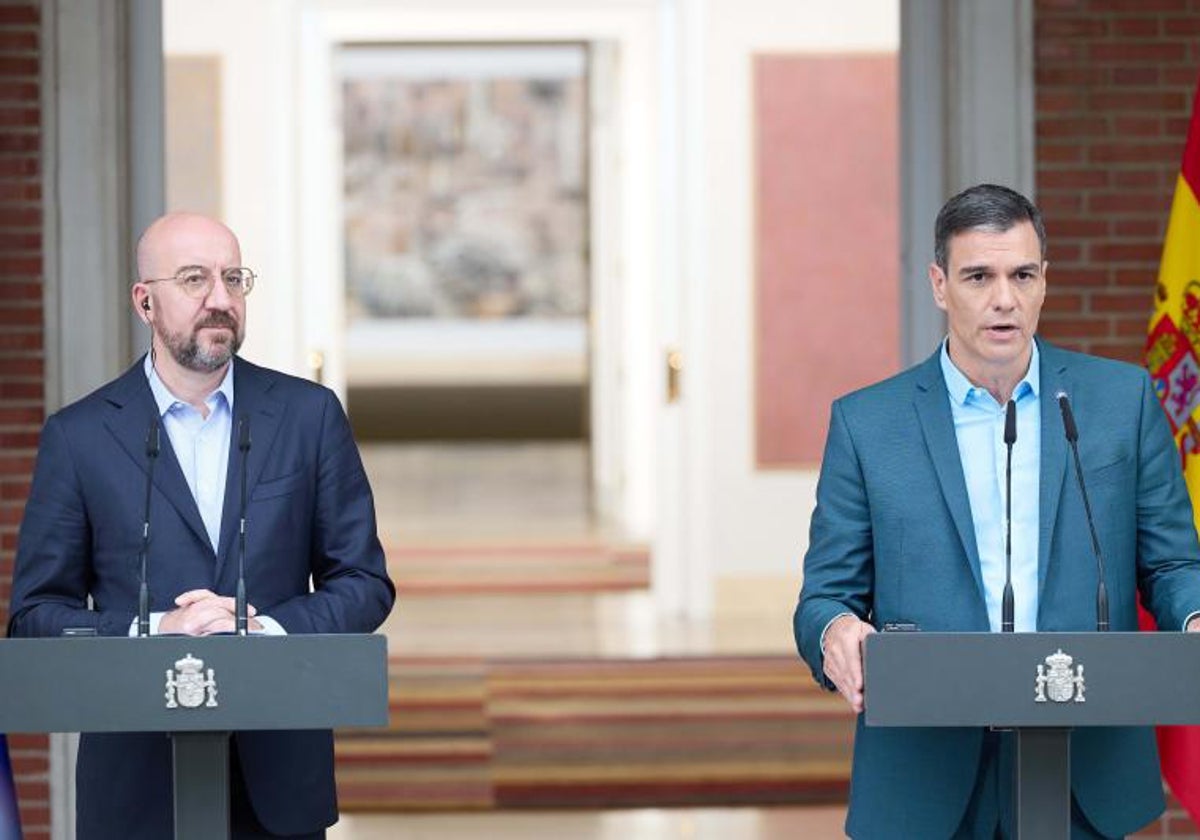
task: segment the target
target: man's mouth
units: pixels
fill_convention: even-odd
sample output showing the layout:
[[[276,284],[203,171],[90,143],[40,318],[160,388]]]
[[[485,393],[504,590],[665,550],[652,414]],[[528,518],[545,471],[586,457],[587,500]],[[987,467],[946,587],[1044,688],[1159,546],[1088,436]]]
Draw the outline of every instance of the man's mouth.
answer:
[[[223,318],[210,318],[197,325],[197,330],[206,329],[224,329],[232,332],[236,332],[236,325],[231,319]]]

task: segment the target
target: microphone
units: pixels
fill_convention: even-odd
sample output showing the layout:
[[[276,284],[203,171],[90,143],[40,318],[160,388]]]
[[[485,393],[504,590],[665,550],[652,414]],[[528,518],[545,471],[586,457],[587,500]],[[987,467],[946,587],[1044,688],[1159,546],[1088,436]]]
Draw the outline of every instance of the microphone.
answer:
[[[159,426],[158,418],[154,417],[149,426],[146,439],[147,473],[143,525],[142,543],[140,554],[140,577],[138,601],[138,613],[137,636],[142,637],[149,636],[150,620],[149,616],[150,612],[149,595],[147,580],[147,565],[150,535],[150,521],[152,486],[152,480],[155,464],[160,451]]]
[[[1011,510],[1012,458],[1014,444],[1017,440],[1016,417],[1016,402],[1011,399],[1007,402],[1004,433],[1004,442],[1007,448],[1006,471],[1006,512],[1005,583],[1002,604],[1002,632],[1014,633],[1014,595],[1011,576],[1011,545],[1012,533]]]
[[[240,508],[238,574],[235,603],[235,627],[237,635],[247,636],[248,614],[244,573],[245,557],[247,464],[251,443],[250,427],[246,417],[239,419],[238,432],[238,447],[241,453],[241,462],[240,479],[241,483]]]
[[[1078,450],[1078,429],[1070,405],[1067,394],[1061,390],[1056,396],[1062,416],[1065,435],[1072,450],[1076,473],[1098,568],[1097,607],[1097,631],[1103,632],[1109,630],[1109,619],[1108,600],[1103,557],[1100,543],[1097,535],[1092,511],[1087,493]]]

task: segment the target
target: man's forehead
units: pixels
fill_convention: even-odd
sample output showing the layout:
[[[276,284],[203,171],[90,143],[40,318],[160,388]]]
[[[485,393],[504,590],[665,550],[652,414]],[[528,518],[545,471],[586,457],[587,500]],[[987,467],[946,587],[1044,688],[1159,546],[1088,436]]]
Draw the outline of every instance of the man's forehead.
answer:
[[[202,229],[194,228],[186,228],[177,230],[164,231],[161,237],[151,243],[151,253],[161,262],[168,263],[176,268],[189,265],[206,266],[217,264],[231,265],[240,262],[240,250],[236,239],[227,232],[217,228]]]
[[[1005,262],[1025,263],[1030,262],[1039,264],[1042,260],[1041,244],[1034,226],[1026,220],[1003,229],[993,226],[981,226],[967,229],[954,234],[947,240],[947,261],[952,264],[967,260],[973,263],[980,261],[988,262],[1001,259]]]

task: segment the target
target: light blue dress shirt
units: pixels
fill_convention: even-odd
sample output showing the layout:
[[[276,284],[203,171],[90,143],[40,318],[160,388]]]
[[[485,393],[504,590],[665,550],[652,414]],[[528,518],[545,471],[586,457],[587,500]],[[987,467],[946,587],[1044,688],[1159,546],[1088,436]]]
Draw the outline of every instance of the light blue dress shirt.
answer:
[[[219,546],[232,425],[233,385],[233,364],[228,365],[226,374],[218,388],[204,400],[209,414],[205,418],[198,409],[174,396],[158,376],[148,354],[144,364],[146,375],[165,430],[189,488],[196,502],[215,555]]]
[[[232,431],[233,381],[234,364],[230,364],[220,386],[205,399],[208,416],[203,416],[199,410],[174,396],[160,378],[147,353],[144,363],[144,370],[165,431],[188,486],[198,507],[215,556],[219,546]],[[261,615],[255,617],[270,635],[285,635],[283,628],[269,617]],[[156,635],[163,613],[151,614],[151,633]],[[136,617],[129,634],[136,635]]]
[[[974,386],[951,360],[947,341],[942,344],[941,365],[949,395],[959,453],[967,487],[991,631],[1001,630],[1002,597],[1005,580],[1005,545],[1006,539],[1005,484],[1007,449],[1004,442],[1005,408],[985,388]],[[1012,476],[1012,582],[1014,593],[1014,629],[1018,632],[1032,632],[1037,629],[1040,472],[1040,375],[1038,347],[1034,341],[1029,369],[1012,393],[1017,407],[1017,440],[1013,447]]]

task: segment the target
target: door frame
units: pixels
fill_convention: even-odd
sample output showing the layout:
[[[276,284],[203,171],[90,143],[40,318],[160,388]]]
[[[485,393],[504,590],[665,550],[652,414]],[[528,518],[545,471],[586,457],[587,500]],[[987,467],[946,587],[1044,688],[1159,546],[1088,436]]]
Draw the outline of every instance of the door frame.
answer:
[[[655,532],[658,377],[652,362],[662,341],[658,327],[664,287],[661,268],[666,245],[660,232],[667,210],[658,188],[662,158],[661,39],[663,9],[673,4],[652,0],[633,0],[619,4],[589,0],[552,3],[475,0],[407,3],[401,6],[310,0],[298,6],[297,130],[299,281],[305,291],[300,318],[304,347],[324,356],[324,383],[345,396],[343,254],[341,226],[341,130],[335,118],[340,105],[333,77],[335,51],[342,43],[425,43],[581,42],[590,44],[597,76],[591,86],[592,131],[590,141],[591,307],[590,420],[595,503],[600,514],[622,538],[653,541]],[[656,565],[664,559],[654,551]]]

